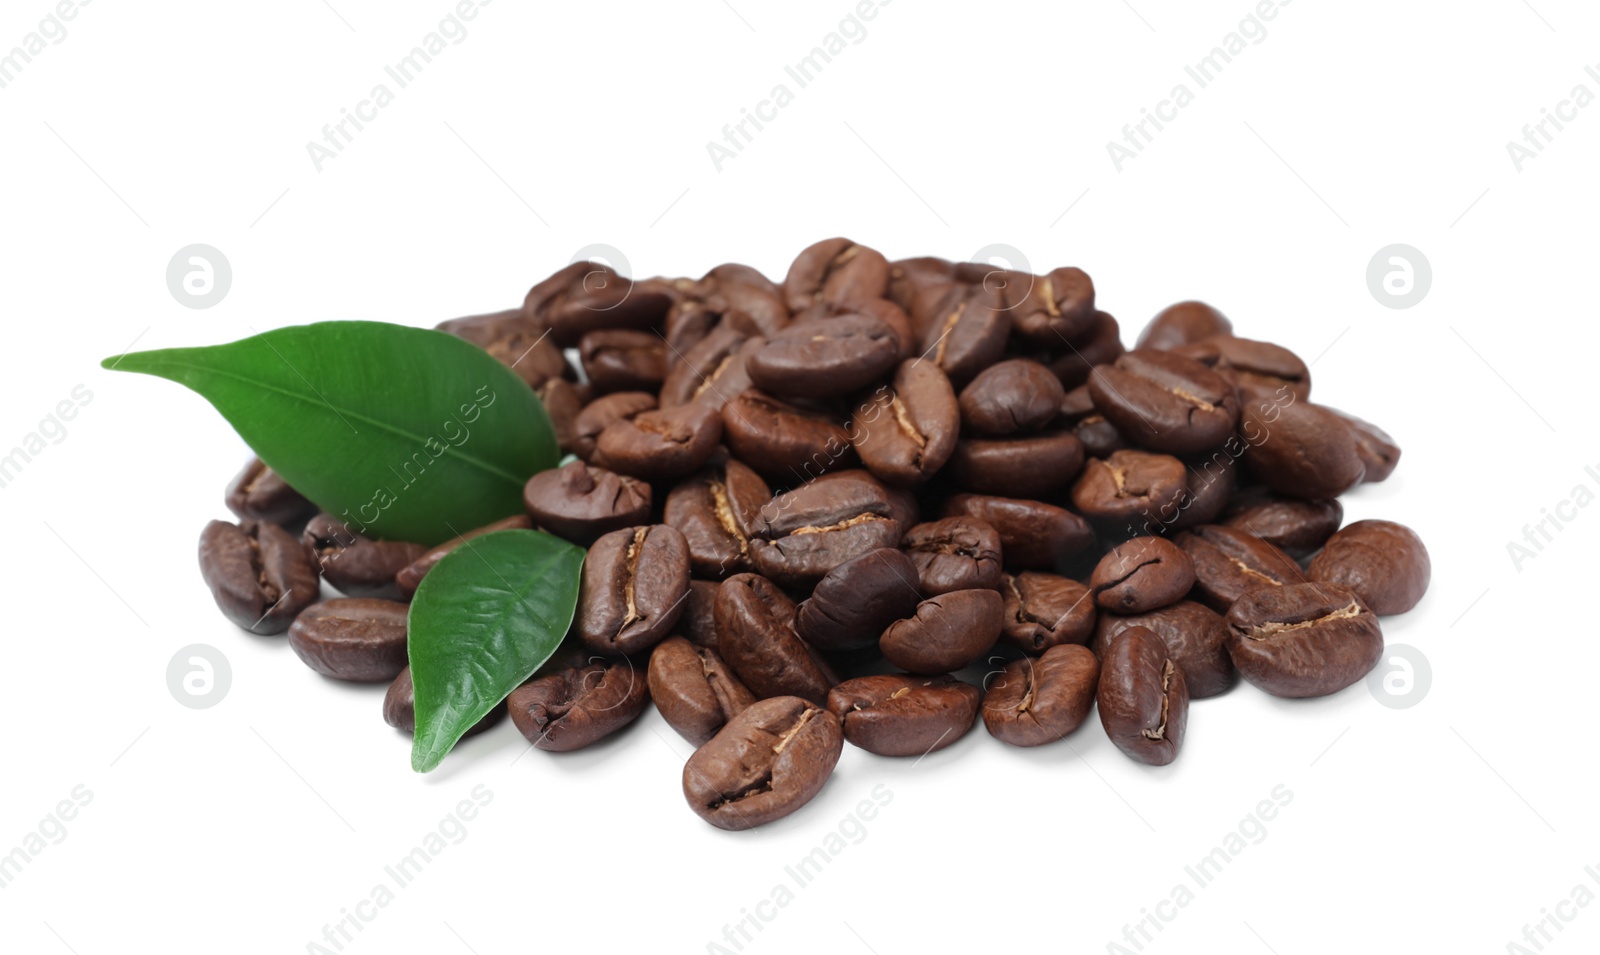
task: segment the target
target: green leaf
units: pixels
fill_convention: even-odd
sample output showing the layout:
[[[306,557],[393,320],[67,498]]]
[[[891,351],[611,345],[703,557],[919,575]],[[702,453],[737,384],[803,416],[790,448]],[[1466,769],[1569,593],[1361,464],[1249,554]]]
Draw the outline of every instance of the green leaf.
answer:
[[[412,754],[412,769],[424,773],[436,767],[469,727],[487,715],[554,653],[569,629],[575,611],[585,550],[546,533],[528,530],[506,530],[470,539],[449,553],[422,579],[408,611],[408,652],[415,692],[415,731]]]
[[[523,485],[532,474],[554,466],[559,455],[552,426],[538,398],[516,374],[473,344],[441,332],[375,322],[326,322],[274,330],[226,345],[139,352],[104,361],[103,368],[156,375],[183,384],[209,400],[259,456],[302,494],[361,533],[431,545],[521,511]]]

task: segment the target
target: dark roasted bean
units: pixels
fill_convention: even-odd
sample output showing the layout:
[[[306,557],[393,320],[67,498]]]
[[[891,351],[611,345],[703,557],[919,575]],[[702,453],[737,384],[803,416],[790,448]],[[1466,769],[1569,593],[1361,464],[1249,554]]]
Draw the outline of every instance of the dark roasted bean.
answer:
[[[899,362],[900,343],[890,326],[881,319],[863,314],[851,314],[796,322],[766,340],[766,344],[746,360],[746,371],[755,385],[776,395],[809,397],[829,397],[847,394],[872,383]]]
[[[867,300],[883,298],[889,282],[889,264],[881,253],[842,237],[816,243],[802,251],[793,262],[784,283],[784,291],[788,307],[794,313],[802,312],[817,303],[847,307]]]
[[[1102,609],[1121,614],[1139,614],[1168,606],[1181,600],[1195,583],[1195,567],[1188,554],[1172,542],[1160,537],[1137,537],[1118,545],[1105,555],[1094,570],[1090,583],[1096,604]]]
[[[687,542],[692,572],[700,576],[719,580],[735,573],[748,572],[751,568],[749,557],[750,529],[758,518],[760,508],[770,501],[771,494],[765,482],[752,470],[736,460],[727,460],[679,483],[669,494],[664,509],[664,522],[682,532]]]
[[[1087,381],[1096,408],[1133,443],[1157,451],[1189,453],[1217,448],[1233,434],[1239,422],[1240,402],[1234,386],[1200,363],[1168,351],[1137,350],[1124,354],[1111,365],[1096,367]]]
[[[340,598],[317,603],[300,614],[289,629],[288,641],[298,657],[312,669],[331,678],[354,682],[391,682],[407,665],[407,631],[408,605],[394,601],[368,598]]]
[[[1326,408],[1299,401],[1289,404],[1247,400],[1240,431],[1247,443],[1243,458],[1253,476],[1280,494],[1310,500],[1336,497],[1361,481],[1366,470],[1351,430],[1344,419]]]
[[[1102,658],[1097,700],[1101,722],[1111,740],[1124,754],[1137,761],[1159,766],[1171,763],[1178,755],[1185,729],[1189,699],[1185,673],[1156,634],[1142,627],[1130,627],[1119,633]]]
[[[324,579],[346,596],[394,599],[403,596],[396,582],[397,574],[424,554],[428,548],[419,544],[370,538],[355,532],[344,523],[325,513],[311,518],[302,535],[302,543]]]
[[[585,333],[579,344],[580,359],[587,379],[601,393],[624,391],[653,391],[660,388],[666,374],[666,342],[656,333],[623,329],[609,329]]]
[[[889,387],[880,387],[856,413],[852,423],[852,441],[865,466],[883,481],[898,486],[911,486],[927,480],[946,464],[955,449],[960,423],[957,398],[946,375],[933,363],[909,360],[900,364]]]
[[[957,494],[946,501],[942,511],[944,517],[971,516],[986,522],[999,533],[1005,566],[1017,569],[1058,570],[1092,547],[1095,537],[1089,526],[1081,517],[1063,508],[1032,500],[972,494]]]
[[[1216,525],[1203,525],[1177,535],[1175,542],[1193,560],[1196,595],[1219,612],[1226,612],[1239,597],[1258,589],[1302,582],[1305,578],[1297,563],[1285,553],[1258,537],[1238,529]]]
[[[702,404],[692,404],[643,412],[635,416],[612,422],[600,434],[596,442],[593,463],[630,476],[651,481],[666,481],[680,478],[702,467],[716,450],[722,437],[722,418],[716,409]]]
[[[1014,576],[1006,574],[1001,590],[1005,601],[1002,638],[1029,655],[1038,655],[1053,647],[1064,644],[1086,644],[1094,631],[1096,612],[1093,598],[1084,584],[1066,577],[1041,572],[1025,572]]]
[[[1094,654],[1083,646],[1068,644],[1053,647],[1037,658],[1027,657],[1012,662],[990,680],[983,704],[983,719],[990,734],[1011,745],[1026,747],[1043,745],[1062,739],[1082,725],[1095,700],[1100,674],[1100,665]]]
[[[675,636],[659,644],[651,654],[647,676],[650,696],[666,722],[697,747],[708,741],[733,717],[755,702],[756,698],[714,650]]]
[[[1001,631],[1004,603],[999,593],[993,589],[952,591],[921,601],[913,616],[896,622],[885,630],[880,640],[880,650],[889,662],[911,673],[936,674],[957,670],[979,659],[993,647]]]
[[[560,468],[536,473],[527,483],[524,493],[525,506],[537,525],[582,546],[588,546],[604,534],[647,521],[651,510],[650,484],[575,460]]]
[[[646,676],[636,671],[630,660],[621,660],[563,669],[535,679],[512,692],[507,701],[507,708],[516,727],[537,749],[554,752],[567,752],[585,747],[625,727],[640,715],[648,701]]]
[[[1332,535],[1322,550],[1309,563],[1307,575],[1311,580],[1338,585],[1356,594],[1376,615],[1402,614],[1416,606],[1426,592],[1431,576],[1431,561],[1425,546],[1416,533],[1404,525],[1383,520],[1363,520],[1354,523]]]
[[[1119,539],[1153,532],[1163,526],[1162,515],[1177,513],[1188,490],[1188,472],[1183,463],[1175,457],[1128,449],[1115,451],[1108,459],[1088,459],[1070,495],[1074,507],[1105,534]]]
[[[1229,628],[1221,615],[1199,603],[1187,600],[1147,613],[1125,616],[1102,612],[1097,619],[1092,649],[1101,657],[1120,633],[1132,626],[1144,627],[1155,633],[1166,645],[1169,653],[1184,671],[1191,699],[1199,699],[1220,694],[1231,688],[1236,679],[1236,672],[1227,649]]]
[[[276,634],[287,630],[296,616],[317,601],[320,591],[317,566],[295,537],[276,524],[246,519],[237,525],[222,521],[211,521],[204,530],[199,541],[199,564],[204,579],[220,611],[239,628],[260,634]]]
[[[722,409],[723,437],[732,453],[773,482],[795,484],[831,471],[854,466],[856,457],[849,431],[832,415],[788,403],[751,388],[732,398]]]
[[[908,554],[916,568],[919,591],[926,597],[958,590],[977,589],[999,589],[1003,567],[1000,536],[994,528],[980,519],[961,516],[916,525],[907,530],[901,542],[901,548]]]
[[[1383,639],[1377,618],[1352,592],[1332,584],[1315,582],[1258,590],[1241,598],[1226,615],[1230,630],[1228,648],[1234,664],[1246,680],[1273,695],[1293,698],[1325,696],[1361,680],[1377,663],[1383,652]]]
[[[979,373],[962,391],[960,397],[961,423],[970,434],[988,437],[1004,437],[1041,430],[1057,417],[1065,394],[1059,380],[1041,364],[1027,359],[1013,359],[995,364]]]
[[[757,702],[733,718],[713,739],[698,749],[685,764],[682,780],[684,795],[691,809],[708,823],[725,830],[744,830],[783,818],[810,801],[823,787],[841,755],[844,739],[839,720],[823,708],[798,697],[778,697]]]
[[[1303,558],[1316,551],[1338,530],[1343,518],[1343,506],[1335,499],[1307,500],[1279,497],[1259,488],[1247,494],[1237,495],[1230,503],[1222,521],[1223,525],[1248,532],[1274,545],[1293,557]]]
[[[690,573],[688,547],[683,534],[668,525],[647,525],[613,531],[599,538],[590,549],[582,571],[582,581],[575,626],[586,646],[595,652],[615,655],[643,653],[667,637],[680,618],[687,599]]]
[[[845,739],[866,751],[885,756],[921,756],[949,746],[964,736],[974,723],[981,695],[978,688],[947,675],[927,676],[888,674],[850,679],[832,689],[828,696],[827,707],[841,722]]]
[[[795,632],[795,604],[776,584],[757,574],[739,574],[720,584],[714,608],[718,637],[718,651],[749,689],[759,697],[796,696],[821,704],[836,679],[830,669]]]
[[[913,615],[920,600],[917,570],[910,557],[900,550],[885,548],[865,553],[839,564],[820,580],[811,594],[797,609],[796,628],[798,635],[808,643],[824,651],[850,651],[875,646],[884,630],[895,621]]]
[[[591,461],[595,453],[597,440],[607,427],[620,420],[626,420],[658,407],[654,395],[644,392],[620,392],[600,397],[585,405],[574,419],[572,453],[584,461]]]
[[[1136,347],[1162,350],[1169,349],[1212,336],[1232,334],[1232,324],[1220,311],[1202,302],[1186,301],[1168,307],[1154,317],[1141,332]]]
[[[898,546],[902,529],[894,517],[889,494],[881,484],[862,471],[839,471],[825,475],[778,496],[762,508],[753,532],[750,550],[752,561],[759,572],[785,586],[811,587],[835,566],[855,556],[877,548]]]
[[[316,507],[291,487],[274,471],[257,458],[252,458],[230,483],[225,493],[225,505],[239,518],[281,525],[291,525],[308,518],[316,512]]]

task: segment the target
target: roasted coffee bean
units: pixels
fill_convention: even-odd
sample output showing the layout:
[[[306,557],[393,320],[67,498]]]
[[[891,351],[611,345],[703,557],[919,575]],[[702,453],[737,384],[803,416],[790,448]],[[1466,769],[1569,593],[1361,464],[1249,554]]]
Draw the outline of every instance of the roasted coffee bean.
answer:
[[[1047,366],[1061,382],[1064,388],[1070,390],[1084,385],[1095,366],[1112,363],[1126,351],[1120,337],[1120,328],[1114,317],[1107,313],[1096,311],[1088,327],[1081,335],[1068,341],[1066,350],[1055,355]]]
[[[257,458],[252,458],[228,485],[225,495],[225,502],[230,511],[242,519],[261,521],[281,525],[291,525],[308,518],[316,512],[316,507],[291,487],[274,471]]]
[[[931,295],[942,295],[947,286],[954,282],[955,263],[936,257],[920,257],[890,262],[890,277],[886,297],[897,304],[912,318],[919,337],[926,329],[917,325],[917,316],[929,309],[925,299]]]
[[[1063,508],[1037,501],[975,494],[957,494],[948,499],[943,506],[942,517],[966,516],[978,518],[993,527],[999,533],[1005,566],[1017,569],[1053,570],[1063,567],[1073,558],[1088,550],[1094,544],[1094,535],[1088,524],[1079,516]]]
[[[367,598],[340,598],[325,601],[308,608],[296,617],[288,632],[288,642],[298,657],[313,670],[331,678],[354,682],[391,682],[407,665],[407,633],[408,605],[395,601]]]
[[[1188,470],[1176,457],[1131,450],[1118,450],[1105,460],[1090,458],[1070,493],[1073,506],[1103,533],[1119,539],[1138,535],[1162,526],[1162,515],[1176,513],[1188,491]]]
[[[1218,335],[1231,335],[1233,325],[1220,311],[1202,302],[1186,301],[1168,307],[1154,317],[1141,332],[1136,347],[1163,350]]]
[[[1294,698],[1325,696],[1361,680],[1379,662],[1384,644],[1377,617],[1355,594],[1337,585],[1316,582],[1259,590],[1240,598],[1226,615],[1230,630],[1228,648],[1234,664],[1247,681],[1273,695]]]
[[[548,327],[548,314],[553,309],[563,306],[572,294],[581,293],[590,285],[597,287],[625,280],[613,269],[604,263],[592,261],[577,261],[557,271],[533,286],[524,298],[523,315],[535,324]],[[578,336],[566,345],[575,345]]]
[[[580,359],[587,378],[600,393],[623,391],[653,391],[660,388],[666,375],[666,343],[658,334],[622,329],[611,329],[586,333],[579,344]]]
[[[1304,361],[1288,349],[1274,343],[1238,338],[1228,335],[1218,335],[1174,347],[1169,351],[1198,361],[1217,372],[1244,393],[1268,400],[1291,395],[1300,400],[1309,399],[1311,384],[1310,372]]]
[[[732,453],[772,481],[791,484],[835,470],[852,467],[857,462],[849,431],[832,415],[787,403],[755,389],[746,389],[722,408],[723,438]]]
[[[724,464],[710,468],[680,483],[669,493],[664,510],[665,523],[678,529],[686,539],[692,573],[700,576],[719,580],[732,574],[750,571],[749,550],[750,528],[758,518],[760,508],[770,500],[771,494],[765,482],[752,470],[736,460],[728,460]]]
[[[630,418],[614,421],[602,431],[596,441],[593,463],[641,480],[668,481],[683,477],[704,466],[716,450],[722,437],[722,417],[715,409],[701,403],[643,412]]]
[[[507,311],[450,320],[439,324],[437,329],[476,344],[514,372],[532,388],[538,389],[551,380],[571,378],[572,371],[560,349],[546,334],[547,329],[542,321],[529,319],[520,308]]]
[[[848,307],[866,300],[884,298],[889,280],[889,264],[881,253],[842,237],[816,243],[802,251],[793,262],[784,283],[785,295],[790,312],[801,312],[820,302],[830,305]]]
[[[565,669],[539,677],[513,691],[507,701],[507,708],[516,727],[537,749],[554,752],[567,752],[585,747],[625,727],[640,715],[648,701],[646,676],[637,671],[630,661],[625,659]]]
[[[552,378],[537,389],[536,393],[549,416],[560,451],[564,454],[575,454],[577,449],[577,421],[592,390],[587,386],[581,386],[560,378]]]
[[[724,830],[745,830],[785,817],[810,801],[823,788],[842,751],[844,738],[839,720],[825,709],[798,697],[777,697],[755,703],[736,716],[687,760],[682,777],[683,791],[690,808],[706,822]]]
[[[1343,518],[1343,507],[1336,499],[1306,500],[1280,497],[1262,489],[1257,489],[1246,496],[1238,496],[1231,502],[1221,523],[1225,526],[1245,531],[1270,543],[1296,558],[1303,558],[1318,550],[1339,527]]]
[[[1062,739],[1082,724],[1095,700],[1100,674],[1100,663],[1086,647],[1068,644],[1054,646],[1037,658],[1027,657],[1012,662],[990,680],[983,704],[983,720],[990,734],[1008,744],[1025,747],[1044,745]]]
[[[1096,408],[1135,444],[1157,451],[1189,453],[1220,447],[1234,432],[1240,416],[1239,398],[1233,385],[1197,361],[1169,352],[1142,349],[1126,353],[1109,366],[1099,366],[1089,375],[1088,386]]]
[[[1002,355],[1011,327],[1010,314],[998,292],[981,285],[958,284],[949,288],[935,309],[935,319],[926,326],[918,352],[942,370],[956,387],[963,386]]]
[[[757,697],[798,696],[819,704],[825,701],[829,688],[837,682],[831,670],[795,632],[795,604],[774,582],[755,574],[739,574],[720,584],[715,604],[718,651],[744,683]]]
[[[1188,554],[1173,543],[1161,537],[1136,537],[1113,548],[1096,566],[1090,581],[1090,587],[1098,607],[1115,613],[1134,614],[1149,612],[1179,602],[1195,583],[1195,567]]]
[[[765,347],[766,339],[739,328],[735,323],[726,323],[715,328],[699,343],[683,355],[671,369],[661,391],[661,403],[664,408],[695,402],[708,405],[719,410],[732,399],[751,386],[746,366],[750,356]]]
[[[282,633],[300,613],[317,601],[320,594],[317,566],[295,537],[276,524],[246,519],[237,524],[214,520],[205,527],[199,542],[199,567],[220,611],[239,628],[260,634]]]
[[[597,398],[585,406],[574,419],[572,453],[584,461],[590,461],[594,458],[598,437],[614,422],[630,419],[657,407],[656,397],[646,392],[619,392]]]
[[[910,360],[900,364],[889,387],[880,387],[855,414],[851,436],[857,452],[868,469],[885,482],[899,486],[911,486],[927,480],[948,462],[955,448],[960,428],[959,408],[953,388],[944,373],[932,363]]]
[[[929,598],[918,605],[913,616],[893,623],[884,632],[879,642],[880,650],[891,664],[915,674],[939,674],[957,670],[979,659],[992,648],[999,636],[1003,619],[1004,602],[999,593],[991,589],[972,589],[951,592]]]
[[[790,313],[782,289],[758,270],[738,263],[727,263],[714,268],[700,280],[706,306],[723,317],[734,315],[741,316],[762,335],[775,333],[790,321]]]
[[[394,680],[385,694],[383,705],[383,717],[388,725],[408,733],[415,733],[415,692],[410,670],[407,665]],[[462,738],[479,734],[500,722],[508,714],[505,707],[496,705],[481,719],[466,730]]]
[[[885,548],[865,553],[841,563],[820,580],[811,594],[797,609],[796,628],[798,635],[809,644],[825,651],[849,651],[875,646],[884,630],[895,621],[913,615],[920,600],[917,568],[910,557],[900,550]]]
[[[995,364],[979,373],[962,391],[959,400],[962,425],[972,434],[987,437],[1004,437],[1041,430],[1058,416],[1065,392],[1059,380],[1041,364],[1027,359],[1013,359]]]
[[[575,460],[560,468],[537,473],[526,483],[524,501],[530,515],[538,526],[581,546],[588,546],[607,533],[647,521],[651,512],[651,489],[650,484]]]
[[[1089,275],[1078,268],[1066,267],[1056,269],[1043,276],[1026,276],[1027,281],[1008,284],[1006,297],[1012,317],[1013,329],[1018,336],[1031,344],[1048,348],[1058,348],[1061,343],[1081,334],[1089,328],[1095,312],[1095,288]]]
[[[886,674],[851,679],[833,688],[828,695],[827,707],[841,722],[845,740],[876,755],[920,757],[951,745],[965,735],[974,723],[981,695],[978,688],[947,675],[919,676],[904,674]]]
[[[1157,513],[1158,523],[1153,522],[1144,531],[1154,534],[1191,528],[1196,526],[1215,522],[1227,507],[1237,484],[1242,467],[1232,453],[1230,445],[1209,455],[1184,461],[1187,470],[1186,491],[1175,514],[1165,512]]]
[[[779,495],[761,509],[750,545],[751,560],[759,572],[784,586],[810,587],[838,564],[868,551],[900,544],[901,527],[894,518],[890,498],[884,486],[862,471],[841,471],[828,474]]]
[[[302,535],[302,543],[324,579],[346,596],[394,599],[403,596],[396,582],[397,574],[424,554],[428,548],[419,544],[370,538],[355,532],[345,523],[324,513],[311,518]]]
[[[1425,594],[1431,577],[1431,561],[1424,544],[1415,532],[1401,524],[1379,520],[1361,520],[1331,535],[1324,547],[1309,563],[1307,575],[1311,580],[1340,586],[1356,594],[1376,615],[1402,614],[1413,608]]]
[[[636,283],[609,270],[592,269],[581,281],[581,287],[570,291],[562,302],[552,303],[543,311],[554,343],[564,348],[577,346],[585,334],[596,331],[612,330],[656,331],[663,328],[666,315],[672,305],[672,296],[663,287],[642,282]]]
[[[690,573],[688,546],[683,534],[668,525],[647,525],[613,531],[597,539],[584,562],[575,626],[586,646],[595,652],[614,655],[643,653],[668,636],[680,618],[687,599]]]
[[[858,313],[835,317],[795,322],[766,340],[766,344],[747,358],[746,371],[754,385],[779,396],[830,397],[847,394],[871,384],[899,362],[899,342],[890,326],[880,319]]]
[[[1086,644],[1093,633],[1096,617],[1094,599],[1084,584],[1066,577],[1039,571],[1005,576],[1001,590],[1004,600],[1003,639],[1025,653],[1036,656],[1053,647],[1065,644]]]
[[[847,315],[861,315],[880,320],[891,329],[899,350],[898,357],[902,360],[915,357],[919,338],[914,334],[906,313],[892,301],[880,298],[863,301],[847,308],[819,303],[793,316],[794,322],[841,317]]]
[[[697,747],[707,742],[733,717],[756,702],[756,698],[714,650],[694,644],[682,637],[673,636],[661,643],[651,654],[647,676],[650,697],[666,722]]]
[[[973,492],[1023,498],[1037,498],[1057,490],[1074,479],[1082,468],[1084,457],[1084,445],[1069,432],[1058,431],[1003,440],[965,439],[958,441],[946,471],[961,489]]]
[[[403,596],[409,599],[415,592],[424,576],[446,555],[467,541],[485,534],[503,530],[532,528],[531,518],[525,514],[519,514],[467,532],[427,551],[396,574],[395,581]]]
[[[936,521],[915,525],[906,531],[900,545],[916,566],[918,586],[923,595],[930,596],[966,589],[998,589],[1002,576],[1001,538],[994,528],[982,520],[971,517],[951,517]]]
[[[1165,644],[1170,655],[1183,670],[1191,699],[1199,699],[1222,694],[1236,682],[1236,672],[1227,648],[1229,628],[1221,615],[1199,603],[1185,600],[1149,613],[1125,616],[1103,613],[1098,616],[1091,648],[1097,656],[1103,656],[1117,636],[1130,627],[1143,627],[1155,633]]]
[[[1331,412],[1344,420],[1351,432],[1357,454],[1364,466],[1363,483],[1379,483],[1391,475],[1398,463],[1402,450],[1386,432],[1369,422],[1336,409],[1326,408]]]
[[[1182,742],[1190,697],[1184,672],[1158,635],[1147,629],[1135,626],[1123,630],[1111,644],[1102,660],[1096,699],[1102,724],[1114,744],[1126,755],[1137,761],[1157,766],[1170,764],[1176,757]]]
[[[720,585],[718,581],[691,580],[689,592],[678,628],[680,632],[696,645],[716,649],[718,641],[714,611],[716,594]]]
[[[1366,470],[1350,428],[1343,419],[1328,409],[1305,402],[1283,403],[1247,401],[1240,432],[1247,444],[1242,457],[1251,472],[1259,481],[1280,494],[1310,500],[1336,497],[1361,481]]]
[[[1264,587],[1274,587],[1303,582],[1306,578],[1297,563],[1282,551],[1256,536],[1234,528],[1217,525],[1203,525],[1179,534],[1174,541],[1191,559],[1194,565],[1195,591],[1199,598],[1219,612],[1226,612],[1233,603],[1245,594]]]

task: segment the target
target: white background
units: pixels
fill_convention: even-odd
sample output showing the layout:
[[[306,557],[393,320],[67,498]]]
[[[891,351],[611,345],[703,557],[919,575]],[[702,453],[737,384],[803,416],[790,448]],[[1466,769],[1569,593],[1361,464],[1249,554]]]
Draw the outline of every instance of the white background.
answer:
[[[0,853],[11,851],[80,783],[94,798],[0,896],[0,947],[12,952],[304,952],[479,784],[494,799],[427,871],[344,947],[345,952],[706,951],[881,784],[891,803],[742,950],[896,954],[994,948],[1101,953],[1281,784],[1294,798],[1247,848],[1143,947],[1145,952],[1502,952],[1600,866],[1593,805],[1594,559],[1600,508],[1586,508],[1519,570],[1506,545],[1600,474],[1594,431],[1597,106],[1588,107],[1518,172],[1505,147],[1581,82],[1600,95],[1600,13],[1576,0],[1293,3],[1205,90],[1183,74],[1241,21],[1248,1],[894,2],[804,90],[784,75],[853,8],[839,2],[493,4],[320,173],[305,150],[452,9],[448,0],[119,4],[98,0],[0,91],[0,283],[5,301],[0,450],[21,442],[80,383],[94,398],[0,494],[4,531]],[[465,744],[430,777],[410,772],[407,740],[380,720],[381,688],[337,686],[302,667],[281,639],[246,636],[217,614],[195,569],[194,540],[247,452],[209,405],[170,383],[100,371],[98,360],[126,349],[223,342],[283,324],[359,317],[420,325],[519,303],[527,287],[593,242],[621,249],[635,276],[691,274],[737,259],[780,277],[799,248],[840,233],[898,256],[967,257],[992,242],[1014,245],[1036,269],[1083,266],[1129,338],[1163,305],[1194,296],[1220,305],[1244,335],[1278,340],[1315,362],[1316,398],[1380,422],[1406,449],[1397,475],[1346,497],[1346,518],[1391,517],[1417,528],[1433,551],[1434,584],[1418,609],[1383,626],[1430,661],[1433,685],[1412,709],[1382,707],[1363,684],[1318,702],[1277,701],[1248,686],[1193,706],[1182,758],[1162,771],[1131,763],[1090,723],[1065,742],[1029,752],[1000,746],[981,729],[915,765],[848,749],[822,796],[793,817],[750,834],[713,831],[684,806],[678,776],[689,749],[651,710],[622,737],[575,755],[530,754],[510,724]],[[232,261],[232,290],[210,310],[184,308],[164,282],[168,259],[189,243],[214,244]],[[166,687],[168,659],[191,643],[214,645],[232,663],[232,691],[211,710],[180,707]],[[1430,293],[1406,311],[1380,305],[1364,278],[1374,252],[1397,241],[1423,250],[1434,271]],[[719,173],[705,146],[783,81],[795,99]],[[1105,147],[1183,81],[1195,100],[1119,173]],[[1550,952],[1594,951],[1600,906],[1570,906]],[[7,0],[0,14],[0,53],[35,29],[50,0]]]

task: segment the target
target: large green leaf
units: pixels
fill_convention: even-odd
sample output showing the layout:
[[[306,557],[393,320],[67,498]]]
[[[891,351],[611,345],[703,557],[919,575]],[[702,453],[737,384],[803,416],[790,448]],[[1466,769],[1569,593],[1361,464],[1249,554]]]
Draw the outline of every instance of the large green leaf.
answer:
[[[411,605],[408,621],[408,652],[415,692],[415,730],[412,755],[412,769],[424,773],[436,767],[465,732],[498,705],[556,651],[571,624],[577,601],[585,550],[541,531],[510,530],[490,533],[466,541],[449,553],[421,581]]]
[[[327,322],[274,330],[226,345],[139,352],[104,361],[104,367],[159,376],[184,384],[210,401],[264,461],[323,510],[374,536],[432,544],[519,512],[523,485],[533,473],[554,466],[559,455],[552,427],[539,399],[513,372],[473,344],[440,332],[375,322]]]

